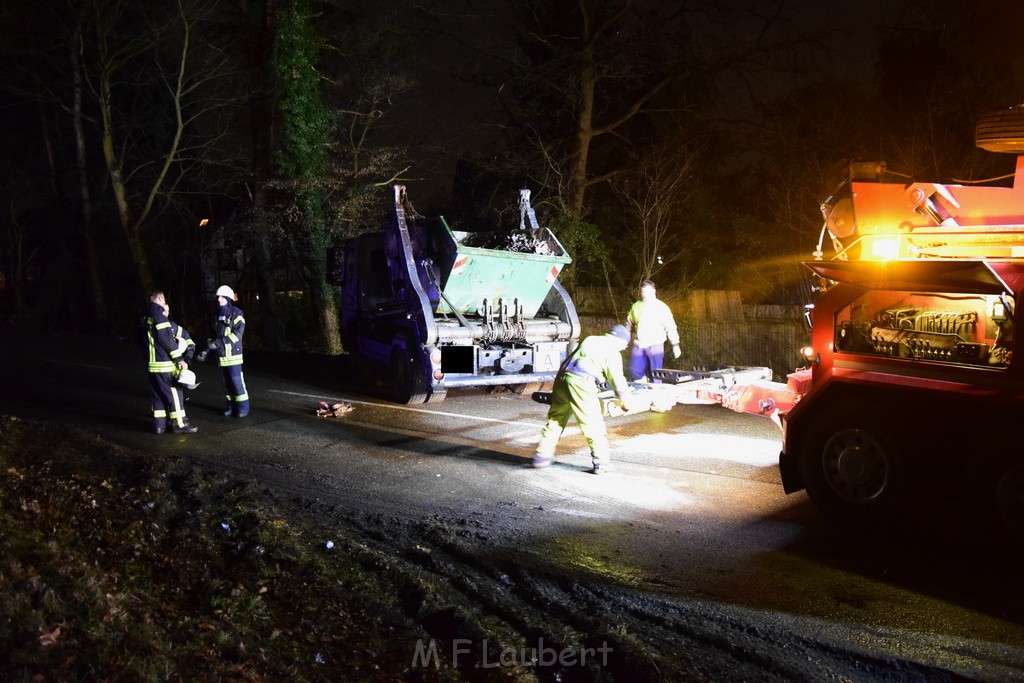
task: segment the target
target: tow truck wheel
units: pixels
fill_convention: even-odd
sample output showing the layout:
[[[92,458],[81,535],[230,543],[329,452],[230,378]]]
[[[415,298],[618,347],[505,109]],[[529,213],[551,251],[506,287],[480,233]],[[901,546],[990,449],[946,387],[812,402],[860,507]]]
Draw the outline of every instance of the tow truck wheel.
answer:
[[[984,113],[979,117],[976,125],[975,138],[976,146],[991,152],[1021,154],[1024,150],[1024,107],[1012,107]]]
[[[907,478],[906,469],[907,464],[888,438],[884,436],[883,422],[869,419],[860,421],[856,424],[840,419],[825,420],[810,440],[801,464],[808,493],[814,503],[827,516],[837,521],[860,523],[882,521],[894,512],[905,500]]]
[[[1018,538],[1024,538],[1024,464],[1018,464],[1009,468],[1001,477],[996,492],[996,500],[1000,516],[1007,530]]]
[[[398,402],[408,404],[415,404],[427,402],[428,394],[427,386],[419,370],[418,364],[406,348],[397,344],[392,347],[391,362],[391,373],[394,384],[395,395]]]

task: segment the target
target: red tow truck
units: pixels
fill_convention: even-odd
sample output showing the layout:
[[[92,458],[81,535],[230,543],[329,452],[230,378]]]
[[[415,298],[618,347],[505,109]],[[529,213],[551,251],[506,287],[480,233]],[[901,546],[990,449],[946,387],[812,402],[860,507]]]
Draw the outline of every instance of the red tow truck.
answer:
[[[836,248],[837,258],[805,263],[825,285],[812,310],[811,380],[809,389],[782,418],[783,440],[779,467],[787,494],[805,488],[813,503],[831,519],[854,524],[887,520],[913,504],[933,505],[947,496],[964,494],[997,512],[1008,529],[1018,533],[1024,528],[1024,456],[1016,422],[1024,419],[1024,359],[1013,331],[1018,325],[1017,303],[1024,295],[1024,156],[1018,156],[1012,186],[885,182],[884,164],[851,165],[848,177],[822,204],[825,226]],[[987,114],[977,126],[978,146],[996,152],[1024,153],[1024,109]]]

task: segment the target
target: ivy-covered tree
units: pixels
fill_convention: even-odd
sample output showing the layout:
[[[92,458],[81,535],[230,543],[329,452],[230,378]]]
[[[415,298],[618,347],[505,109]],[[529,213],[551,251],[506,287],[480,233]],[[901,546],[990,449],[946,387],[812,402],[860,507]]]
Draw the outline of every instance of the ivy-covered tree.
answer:
[[[280,14],[274,57],[281,93],[279,104],[283,116],[285,140],[278,157],[283,171],[294,187],[294,207],[286,229],[294,242],[295,252],[302,266],[312,308],[319,321],[324,349],[331,353],[341,352],[341,346],[334,290],[327,281],[327,256],[330,240],[324,182],[328,172],[328,147],[333,134],[332,115],[321,97],[321,78],[316,66],[322,42],[314,27],[310,0],[291,0]]]

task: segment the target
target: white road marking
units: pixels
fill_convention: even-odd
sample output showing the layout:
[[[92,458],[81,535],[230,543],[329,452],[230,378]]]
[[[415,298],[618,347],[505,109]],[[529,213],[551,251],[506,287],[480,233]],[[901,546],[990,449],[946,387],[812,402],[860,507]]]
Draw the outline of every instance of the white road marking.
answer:
[[[382,403],[344,398],[346,399],[329,399],[327,403],[344,401],[348,403],[413,412],[450,417],[511,425],[526,426],[536,429],[543,426],[543,422],[531,422],[513,421],[466,414],[455,413],[411,407],[403,405]],[[277,390],[268,390],[269,392],[316,399],[323,399],[323,395],[314,395],[296,392]]]
[[[610,515],[606,514],[573,509],[561,507],[544,507],[544,510],[549,512],[571,516],[592,519],[611,519]]]

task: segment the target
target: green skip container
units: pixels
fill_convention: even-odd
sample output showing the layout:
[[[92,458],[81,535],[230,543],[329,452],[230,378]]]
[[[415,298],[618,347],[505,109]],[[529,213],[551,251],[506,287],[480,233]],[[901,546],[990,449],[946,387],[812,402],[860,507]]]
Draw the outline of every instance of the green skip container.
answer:
[[[477,315],[485,299],[496,310],[500,298],[512,313],[515,299],[520,303],[526,317],[535,317],[561,271],[572,260],[557,239],[547,228],[521,229],[504,232],[466,232],[453,230],[442,216],[440,221],[447,235],[448,244],[441,251],[447,255],[441,264],[441,285],[444,295],[436,308],[436,313],[454,313],[453,309],[464,315]]]

